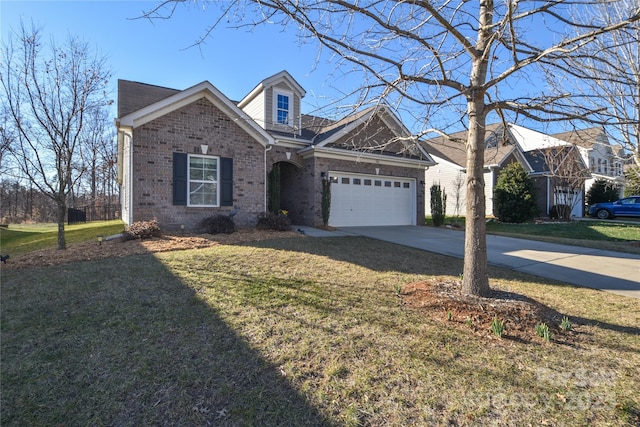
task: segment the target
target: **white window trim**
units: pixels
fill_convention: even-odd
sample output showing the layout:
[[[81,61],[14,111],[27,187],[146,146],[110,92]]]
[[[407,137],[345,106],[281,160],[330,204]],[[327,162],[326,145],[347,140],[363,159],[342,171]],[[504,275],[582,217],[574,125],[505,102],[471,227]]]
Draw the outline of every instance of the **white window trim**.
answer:
[[[187,163],[187,207],[201,207],[205,208],[214,207],[220,207],[220,157],[216,156],[193,154],[188,154]],[[192,181],[190,177],[191,176],[190,171],[191,158],[211,158],[216,159],[217,163],[217,174],[215,183],[216,185],[216,203],[211,205],[197,204],[191,204],[191,192],[190,190]],[[192,182],[212,182],[210,181],[203,181],[195,180]]]
[[[293,92],[281,89],[274,88],[273,93],[273,112],[272,116],[273,124],[277,126],[285,126],[292,127],[293,125],[294,96]],[[288,118],[287,123],[283,124],[278,122],[278,95],[288,96],[289,100]]]

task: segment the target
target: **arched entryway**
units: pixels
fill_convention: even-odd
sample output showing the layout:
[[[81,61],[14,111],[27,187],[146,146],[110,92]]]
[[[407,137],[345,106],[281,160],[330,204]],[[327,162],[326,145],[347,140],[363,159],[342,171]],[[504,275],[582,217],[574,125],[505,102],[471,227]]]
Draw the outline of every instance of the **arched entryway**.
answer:
[[[309,197],[310,197],[308,189],[304,186],[303,173],[303,169],[298,165],[294,163],[286,161],[281,161],[274,164],[272,168],[279,169],[279,205],[278,209],[287,211],[289,217],[294,224],[306,224],[308,214],[306,212],[310,202]],[[269,180],[271,185],[278,185],[275,183],[271,184],[273,180]]]

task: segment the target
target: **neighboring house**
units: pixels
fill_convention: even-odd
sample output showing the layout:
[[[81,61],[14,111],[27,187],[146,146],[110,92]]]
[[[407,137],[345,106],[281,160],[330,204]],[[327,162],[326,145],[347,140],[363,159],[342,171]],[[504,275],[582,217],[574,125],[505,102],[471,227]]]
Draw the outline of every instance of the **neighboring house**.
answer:
[[[466,202],[466,161],[467,157],[465,145],[467,132],[463,131],[444,137],[439,137],[425,141],[426,149],[437,163],[435,167],[430,167],[425,173],[426,195],[425,213],[430,216],[430,188],[434,183],[439,184],[447,196],[446,214],[465,216]],[[532,172],[519,147],[510,142],[510,138],[503,125],[499,124],[487,125],[484,159],[485,204],[485,212],[486,216],[492,216],[494,211],[493,202],[493,192],[500,171],[509,164],[515,162],[520,162],[527,171]]]
[[[123,80],[118,81],[118,159],[123,221],[127,223],[155,218],[166,229],[193,229],[204,217],[236,211],[234,219],[238,226],[254,226],[259,213],[266,212],[268,201],[267,174],[278,164],[280,172],[280,209],[286,210],[294,224],[317,226],[322,224],[321,196],[323,178],[332,180],[330,226],[423,224],[424,218],[424,169],[435,164],[387,105],[375,106],[337,121],[301,114],[301,101],[306,92],[289,73],[283,71],[262,81],[240,102],[231,101],[209,82],[203,82],[185,90],[177,90]]]
[[[619,188],[621,196],[624,183],[624,166],[627,160],[620,145],[612,146],[606,134],[602,128],[598,127],[595,127],[586,129],[576,130],[553,135],[556,138],[581,147],[581,153],[591,172],[591,176],[585,183],[585,192],[588,192],[590,188],[596,180],[601,179],[606,181],[612,185]]]
[[[501,170],[510,163],[519,162],[532,178],[536,189],[538,211],[544,215],[549,213],[553,205],[571,203],[573,216],[584,216],[584,190],[582,184],[587,167],[581,158],[580,152],[573,150],[574,146],[556,138],[514,124],[492,124],[487,126],[487,134],[485,142],[484,177],[485,184],[486,216],[494,215],[493,193]],[[428,187],[434,183],[440,183],[447,193],[447,214],[453,214],[455,207],[455,198],[454,183],[460,175],[466,173],[466,130],[444,137],[439,137],[426,141],[427,150],[439,164],[429,169],[424,173],[427,186],[427,201],[425,207],[426,214],[430,214],[430,204]],[[559,181],[559,172],[564,173],[571,170],[573,178],[580,180],[579,190],[567,190],[566,187],[573,183]],[[464,215],[464,200],[460,212]]]
[[[584,160],[582,147],[576,145],[552,136],[517,125],[509,124],[509,130],[514,142],[520,146],[531,169],[530,175],[533,180],[536,189],[538,209],[540,213],[549,214],[553,205],[568,205],[571,209],[570,216],[583,217],[585,213],[584,205],[585,197],[584,181],[590,177],[589,168]]]

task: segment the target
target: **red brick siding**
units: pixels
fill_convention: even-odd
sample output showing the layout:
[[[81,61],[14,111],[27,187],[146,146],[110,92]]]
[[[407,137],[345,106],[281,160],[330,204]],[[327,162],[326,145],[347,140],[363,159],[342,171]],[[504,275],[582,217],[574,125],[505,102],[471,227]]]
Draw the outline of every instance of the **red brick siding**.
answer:
[[[295,224],[314,226],[322,226],[321,194],[322,190],[321,172],[337,171],[375,175],[377,167],[380,175],[415,178],[417,187],[416,212],[416,224],[424,225],[424,205],[425,201],[424,184],[424,168],[408,168],[382,165],[361,161],[341,160],[321,158],[303,160],[295,154],[293,149],[289,150],[282,147],[274,147],[268,154],[269,171],[274,163],[281,162],[281,176],[282,188],[281,203],[283,208],[289,211],[289,215]],[[291,158],[287,161],[285,151],[292,152]]]
[[[156,218],[164,229],[176,229],[183,223],[186,229],[193,229],[202,218],[220,213],[228,213],[234,207],[208,208],[174,206],[172,199],[172,184],[173,152],[200,153],[200,144],[209,145],[208,155],[233,158],[234,178],[233,194],[235,207],[240,209],[234,220],[239,227],[254,225],[258,214],[264,211],[265,183],[264,158],[264,147],[252,138],[231,119],[207,100],[202,99],[134,129],[133,144],[133,184],[132,197],[133,221],[147,220]]]

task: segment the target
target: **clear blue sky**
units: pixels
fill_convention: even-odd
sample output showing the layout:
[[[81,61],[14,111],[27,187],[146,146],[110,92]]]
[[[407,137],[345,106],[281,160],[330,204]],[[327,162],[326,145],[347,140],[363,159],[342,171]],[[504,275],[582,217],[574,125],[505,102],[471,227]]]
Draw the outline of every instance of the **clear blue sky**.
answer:
[[[178,89],[185,89],[207,79],[232,100],[240,100],[262,80],[286,68],[308,93],[303,102],[303,112],[310,113],[341,98],[342,94],[354,91],[362,82],[355,73],[343,78],[339,72],[332,76],[336,66],[327,50],[320,55],[315,41],[309,41],[304,45],[293,31],[284,32],[279,25],[260,26],[252,30],[228,28],[223,22],[203,44],[193,47],[195,41],[199,39],[218,14],[219,10],[203,10],[189,1],[178,7],[172,19],[150,21],[139,17],[157,4],[156,0],[134,1],[104,0],[43,0],[39,1],[19,0],[0,0],[0,38],[5,39],[11,31],[19,29],[21,19],[28,27],[31,22],[42,29],[43,37],[52,37],[60,44],[70,35],[78,36],[108,58],[113,75],[111,83],[112,99],[116,99],[117,79],[125,79]],[[542,29],[533,29],[543,39],[549,35]],[[224,0],[212,3],[217,6],[224,5]],[[542,130],[535,122],[532,127]],[[409,128],[413,127],[411,123],[406,123]],[[460,126],[457,122],[448,124]]]
[[[247,94],[263,79],[286,69],[306,90],[304,112],[311,112],[319,105],[326,105],[329,99],[339,96],[327,81],[327,76],[335,67],[328,56],[317,62],[318,49],[315,44],[301,44],[295,33],[283,33],[280,26],[261,26],[251,31],[219,27],[203,46],[191,47],[213,21],[212,14],[194,7],[181,7],[170,20],[135,19],[155,5],[156,1],[50,1],[0,0],[0,37],[4,40],[12,30],[19,29],[21,18],[28,27],[31,21],[41,29],[45,39],[51,36],[60,44],[70,35],[78,36],[104,55],[113,71],[112,86],[114,100],[116,96],[116,83],[119,78],[179,89],[184,89],[206,80],[210,82],[231,99],[239,100]],[[341,85],[349,85],[345,80]]]

